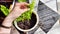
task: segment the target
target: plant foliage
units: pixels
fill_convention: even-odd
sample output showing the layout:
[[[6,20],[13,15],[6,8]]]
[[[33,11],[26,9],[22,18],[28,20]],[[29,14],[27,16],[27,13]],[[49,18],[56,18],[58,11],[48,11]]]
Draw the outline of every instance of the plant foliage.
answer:
[[[9,13],[9,9],[3,5],[0,5],[1,8],[0,8],[4,15],[7,16]]]
[[[34,7],[35,2],[36,1],[32,0],[32,3],[29,5],[30,9],[29,11],[28,9],[28,11],[24,13],[16,19],[16,21],[20,21],[29,20],[31,19],[31,17]],[[23,3],[23,0],[22,0],[18,1],[18,2],[22,1]],[[25,1],[26,1],[27,0],[25,0]]]
[[[30,8],[31,9],[25,12],[15,20],[18,22],[19,21],[30,20],[31,18],[32,13],[34,8],[35,0],[32,0],[31,4],[29,6]],[[1,8],[0,8],[4,15],[7,16],[9,13],[9,9],[3,5],[0,5]],[[18,0],[18,2],[26,2],[26,0]]]

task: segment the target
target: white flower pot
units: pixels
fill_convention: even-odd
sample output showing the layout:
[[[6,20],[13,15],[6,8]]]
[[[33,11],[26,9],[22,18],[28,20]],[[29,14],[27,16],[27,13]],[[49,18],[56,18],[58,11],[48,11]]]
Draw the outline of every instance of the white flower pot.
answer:
[[[21,31],[26,32],[33,30],[38,24],[39,22],[39,18],[37,12],[34,11],[33,13],[36,15],[36,20],[37,18],[36,24],[31,28],[26,30],[22,29],[19,27],[18,26],[16,21],[14,21],[14,25],[17,29]]]

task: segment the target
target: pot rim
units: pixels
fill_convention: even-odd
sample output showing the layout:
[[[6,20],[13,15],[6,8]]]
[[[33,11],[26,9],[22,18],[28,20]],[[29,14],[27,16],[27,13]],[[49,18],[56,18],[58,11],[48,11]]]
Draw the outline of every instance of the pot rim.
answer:
[[[35,25],[31,28],[26,30],[22,29],[19,27],[18,26],[16,22],[17,21],[14,21],[14,25],[17,29],[21,31],[26,32],[33,30],[38,24],[39,22],[39,18],[37,12],[33,11],[33,12],[36,16],[37,20]]]

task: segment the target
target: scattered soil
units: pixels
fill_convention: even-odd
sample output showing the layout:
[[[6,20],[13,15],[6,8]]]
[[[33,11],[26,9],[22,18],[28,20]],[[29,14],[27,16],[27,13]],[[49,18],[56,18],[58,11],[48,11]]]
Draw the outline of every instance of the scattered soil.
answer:
[[[26,20],[23,22],[21,22],[21,21],[17,23],[18,27],[20,27],[22,29],[26,30],[31,28],[34,27],[35,23],[36,25],[36,19],[37,21],[36,16],[34,13],[32,13],[31,20]]]

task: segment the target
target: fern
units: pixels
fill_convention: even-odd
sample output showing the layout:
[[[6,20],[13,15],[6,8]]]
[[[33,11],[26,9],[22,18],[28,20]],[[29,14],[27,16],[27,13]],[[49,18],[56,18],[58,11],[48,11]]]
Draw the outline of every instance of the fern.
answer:
[[[31,18],[32,13],[34,8],[35,0],[32,0],[32,2],[29,6],[30,8],[31,9],[25,12],[20,16],[17,18],[16,19],[17,23],[19,21],[30,20]],[[3,5],[0,5],[1,8],[0,8],[4,15],[7,16],[9,13],[9,9]],[[26,2],[26,0],[18,0],[18,2]]]
[[[31,18],[32,13],[34,8],[35,0],[32,0],[32,3],[29,5],[30,9],[29,11],[28,9],[28,11],[24,13],[16,19],[17,23],[19,21],[30,20]],[[23,3],[23,0],[21,0],[18,2],[22,1]],[[27,0],[25,0],[25,1],[26,1]]]
[[[18,0],[18,2],[26,2],[28,0]]]
[[[1,8],[0,8],[4,15],[7,16],[9,13],[9,9],[3,5],[0,5]]]

